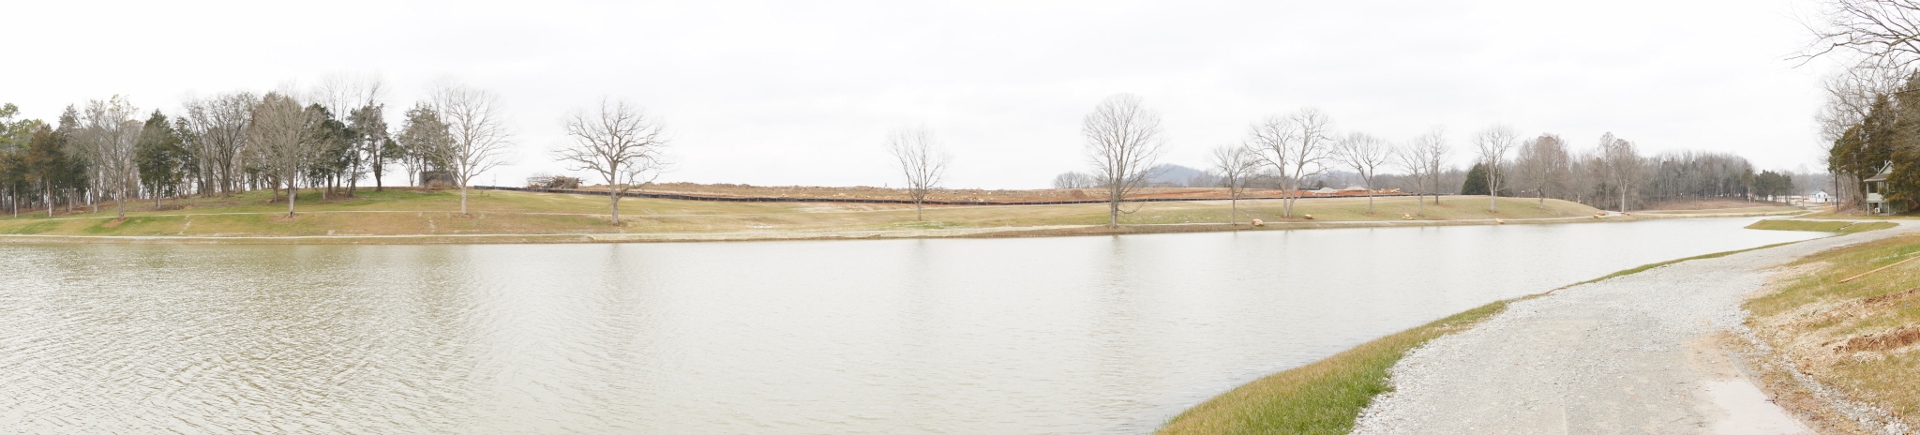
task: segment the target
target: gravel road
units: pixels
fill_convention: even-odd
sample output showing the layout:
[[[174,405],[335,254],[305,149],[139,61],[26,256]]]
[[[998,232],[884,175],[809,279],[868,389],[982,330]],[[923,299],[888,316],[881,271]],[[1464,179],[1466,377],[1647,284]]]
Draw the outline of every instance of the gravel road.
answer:
[[[1744,329],[1740,301],[1764,283],[1767,269],[1825,249],[1920,230],[1920,226],[1908,223],[1899,228],[1818,239],[1714,259],[1689,261],[1605,281],[1562,289],[1549,295],[1511,304],[1507,311],[1470,330],[1440,338],[1406,356],[1391,371],[1395,391],[1379,397],[1362,412],[1354,434],[1561,434],[1565,433],[1752,434],[1812,433],[1772,402],[1742,374],[1741,363],[1718,345],[1720,337]]]

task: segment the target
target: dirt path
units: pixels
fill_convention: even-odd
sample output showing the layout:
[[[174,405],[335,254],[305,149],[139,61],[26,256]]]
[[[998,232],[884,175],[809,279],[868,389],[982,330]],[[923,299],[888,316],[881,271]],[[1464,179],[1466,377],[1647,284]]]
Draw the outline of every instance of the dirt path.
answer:
[[[1694,434],[1783,434],[1812,432],[1773,403],[1743,374],[1742,363],[1721,345],[1731,331],[1745,329],[1739,306],[1745,295],[1763,285],[1768,268],[1829,248],[1920,230],[1920,225],[1905,223],[1899,228],[1825,238],[1711,259],[1688,261],[1614,279],[1560,290],[1546,296],[1511,304],[1508,311],[1471,330],[1438,339],[1411,353],[1392,369],[1394,392],[1380,396],[1362,413],[1354,434],[1448,433],[1507,434],[1618,433]]]

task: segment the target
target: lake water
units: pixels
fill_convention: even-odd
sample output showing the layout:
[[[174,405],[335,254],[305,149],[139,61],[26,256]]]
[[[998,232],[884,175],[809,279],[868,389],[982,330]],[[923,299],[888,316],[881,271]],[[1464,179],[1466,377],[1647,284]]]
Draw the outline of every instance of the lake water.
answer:
[[[1144,433],[1201,400],[1263,375],[1323,358],[1353,345],[1495,300],[1535,293],[1645,263],[1821,236],[1816,233],[1744,230],[1753,219],[1687,219],[1626,223],[1313,230],[1054,238],[647,244],[417,246],[0,246],[0,432],[713,433]]]

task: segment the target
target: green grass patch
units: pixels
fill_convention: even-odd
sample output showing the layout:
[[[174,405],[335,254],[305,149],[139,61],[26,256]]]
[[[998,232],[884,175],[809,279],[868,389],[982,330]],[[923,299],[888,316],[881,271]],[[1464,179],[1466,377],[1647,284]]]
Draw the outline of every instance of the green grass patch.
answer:
[[[1746,227],[1747,229],[1766,230],[1803,231],[1842,233],[1853,233],[1892,228],[1899,225],[1892,222],[1867,222],[1833,221],[1786,219],[1767,219],[1758,221]]]
[[[1467,329],[1505,310],[1510,299],[1485,305],[1421,326],[1375,340],[1319,361],[1262,378],[1209,400],[1176,416],[1160,430],[1160,434],[1345,434],[1351,430],[1359,413],[1374,397],[1391,389],[1388,372],[1407,352],[1441,336]]]
[[[1744,249],[1719,252],[1648,264],[1629,269],[1618,271],[1605,276],[1573,284],[1568,287],[1592,283],[1623,276],[1635,274],[1656,268],[1686,261],[1724,257],[1730,255],[1791,244],[1796,242],[1779,243]]]
[[[43,220],[21,226],[10,232],[20,234],[40,234],[60,227],[61,222],[57,221]]]

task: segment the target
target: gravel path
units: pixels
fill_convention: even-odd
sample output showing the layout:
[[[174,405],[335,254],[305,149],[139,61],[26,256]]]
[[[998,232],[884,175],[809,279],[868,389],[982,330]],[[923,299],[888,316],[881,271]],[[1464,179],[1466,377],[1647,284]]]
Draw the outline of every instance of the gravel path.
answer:
[[[1740,363],[1717,345],[1717,338],[1745,328],[1739,304],[1747,293],[1763,285],[1767,269],[1825,249],[1920,230],[1914,223],[1905,223],[1900,228],[1818,239],[1714,259],[1689,261],[1605,281],[1559,290],[1548,296],[1511,304],[1507,311],[1473,329],[1435,340],[1412,352],[1391,370],[1394,392],[1379,396],[1360,416],[1354,434],[1466,434],[1650,433],[1667,434],[1718,433],[1812,433],[1782,410],[1742,376]]]

